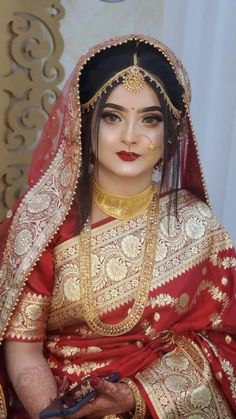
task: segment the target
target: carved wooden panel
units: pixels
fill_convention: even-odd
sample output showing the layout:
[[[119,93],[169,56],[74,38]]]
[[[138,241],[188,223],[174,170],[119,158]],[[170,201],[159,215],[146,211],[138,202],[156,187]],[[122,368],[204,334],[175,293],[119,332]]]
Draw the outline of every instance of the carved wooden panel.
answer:
[[[62,81],[64,74],[63,67],[59,62],[63,49],[63,41],[59,31],[59,24],[64,15],[64,10],[59,0],[12,0],[1,2],[0,24],[1,30],[0,45],[1,55],[0,78],[1,87],[0,92],[0,193],[1,200],[0,211],[0,217],[3,218],[7,210],[19,195],[26,181],[27,169],[32,151],[45,121],[59,92],[57,85]]]

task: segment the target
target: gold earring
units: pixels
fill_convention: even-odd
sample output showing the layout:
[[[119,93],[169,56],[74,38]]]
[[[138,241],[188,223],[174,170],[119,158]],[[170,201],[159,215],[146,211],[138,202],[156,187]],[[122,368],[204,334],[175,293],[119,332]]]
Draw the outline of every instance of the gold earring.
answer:
[[[154,170],[158,170],[159,173],[161,173],[163,166],[164,161],[162,157],[158,160],[158,161],[154,166]]]

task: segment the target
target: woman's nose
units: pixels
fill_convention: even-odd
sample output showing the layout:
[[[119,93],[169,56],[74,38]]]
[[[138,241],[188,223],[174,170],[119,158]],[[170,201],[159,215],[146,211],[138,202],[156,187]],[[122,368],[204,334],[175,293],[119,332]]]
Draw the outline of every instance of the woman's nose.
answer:
[[[129,146],[133,144],[136,144],[138,140],[138,136],[134,126],[133,125],[129,125],[123,133],[121,141]]]

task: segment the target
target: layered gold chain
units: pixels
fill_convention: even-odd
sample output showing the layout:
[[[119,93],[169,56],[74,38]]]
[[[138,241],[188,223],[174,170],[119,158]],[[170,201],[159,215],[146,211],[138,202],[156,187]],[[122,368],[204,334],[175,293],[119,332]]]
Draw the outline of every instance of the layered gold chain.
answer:
[[[101,321],[98,316],[98,312],[94,298],[92,283],[91,266],[91,228],[88,221],[80,235],[80,270],[81,292],[81,302],[84,318],[93,331],[99,335],[108,336],[117,336],[125,334],[133,328],[139,321],[147,304],[150,287],[153,275],[153,269],[155,258],[158,234],[158,229],[157,227],[159,215],[159,192],[155,191],[153,198],[149,206],[147,216],[147,224],[144,255],[141,267],[139,283],[134,293],[134,305],[129,309],[127,317],[123,320],[115,324],[106,324]]]

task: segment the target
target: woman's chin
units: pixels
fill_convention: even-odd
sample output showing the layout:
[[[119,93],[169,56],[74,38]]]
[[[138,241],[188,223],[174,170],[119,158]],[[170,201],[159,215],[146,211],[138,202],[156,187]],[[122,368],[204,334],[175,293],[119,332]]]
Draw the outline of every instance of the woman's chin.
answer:
[[[99,170],[98,168],[98,171],[95,170],[95,174],[97,172],[98,174],[98,178],[107,178],[115,180],[124,179],[122,180],[129,179],[133,179],[137,180],[138,179],[143,180],[146,178],[151,179],[152,177],[152,173],[153,169],[147,170],[139,170],[141,169],[136,167],[132,166],[134,167],[127,167],[119,168],[116,170]]]

